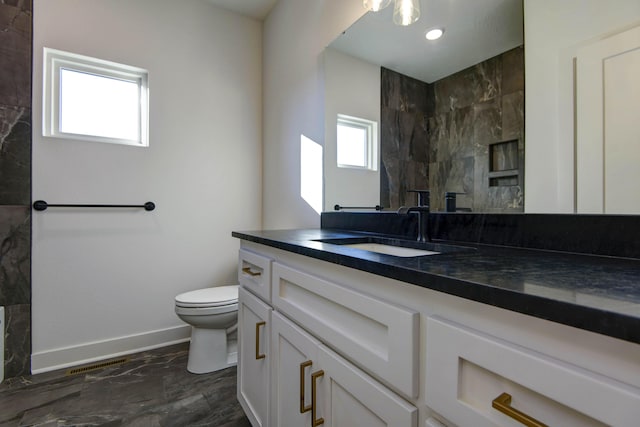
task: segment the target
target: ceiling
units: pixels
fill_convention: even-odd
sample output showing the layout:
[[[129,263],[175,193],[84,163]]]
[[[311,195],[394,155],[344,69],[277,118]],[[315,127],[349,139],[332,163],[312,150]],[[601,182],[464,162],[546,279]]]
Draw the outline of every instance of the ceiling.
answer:
[[[369,12],[349,28],[329,46],[374,64],[382,66],[429,83],[442,78],[523,44],[523,11],[522,0],[421,0],[421,17],[417,22],[407,27],[398,26],[392,23],[393,5],[377,13]],[[443,27],[446,31],[441,39],[429,42],[425,38],[426,31],[435,27]]]
[[[260,20],[264,20],[275,4],[277,0],[206,0],[215,5],[234,12]]]

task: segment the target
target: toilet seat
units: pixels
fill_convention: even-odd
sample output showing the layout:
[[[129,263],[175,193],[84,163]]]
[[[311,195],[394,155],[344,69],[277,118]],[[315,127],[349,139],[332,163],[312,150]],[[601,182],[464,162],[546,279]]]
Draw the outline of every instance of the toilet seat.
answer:
[[[211,308],[233,306],[237,306],[238,300],[238,285],[233,285],[231,286],[223,286],[201,289],[180,294],[175,297],[175,301],[176,307],[191,308]]]

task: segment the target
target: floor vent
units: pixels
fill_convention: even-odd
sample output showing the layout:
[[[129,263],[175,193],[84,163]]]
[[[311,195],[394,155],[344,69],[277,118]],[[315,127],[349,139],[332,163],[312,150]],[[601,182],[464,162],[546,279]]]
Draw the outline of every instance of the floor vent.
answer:
[[[130,359],[129,357],[125,357],[102,362],[71,369],[69,369],[66,373],[67,376],[75,375],[106,368],[127,363]]]

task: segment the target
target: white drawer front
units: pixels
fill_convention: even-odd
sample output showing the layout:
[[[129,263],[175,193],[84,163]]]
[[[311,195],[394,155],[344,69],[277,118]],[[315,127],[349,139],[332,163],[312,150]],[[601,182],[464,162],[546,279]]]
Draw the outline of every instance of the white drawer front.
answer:
[[[240,285],[247,289],[264,300],[270,303],[271,293],[271,266],[272,260],[263,256],[241,249],[239,252],[238,275]]]
[[[594,425],[631,426],[636,425],[640,416],[640,390],[636,388],[568,363],[496,338],[437,317],[431,317],[427,320],[426,343],[426,403],[434,410],[460,426],[511,426],[520,425],[509,416],[492,407],[492,401],[504,392],[513,397],[510,406],[549,426],[590,426]]]
[[[406,396],[417,397],[419,380],[417,373],[418,363],[419,313],[369,296],[283,265],[278,263],[273,263],[272,298],[273,305],[320,339],[326,344],[375,376],[387,382]]]

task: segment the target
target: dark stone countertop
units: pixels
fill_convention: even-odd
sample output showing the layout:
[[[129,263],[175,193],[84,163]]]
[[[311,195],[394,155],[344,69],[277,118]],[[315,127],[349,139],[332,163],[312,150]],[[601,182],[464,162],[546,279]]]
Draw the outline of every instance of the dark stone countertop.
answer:
[[[323,229],[247,231],[231,233],[234,237],[409,283],[475,301],[571,326],[640,344],[640,260],[636,259],[596,256],[570,253],[452,242],[439,242],[478,248],[472,251],[407,258],[386,255],[315,241],[319,239],[349,238],[375,235],[376,234]]]

